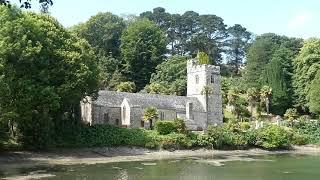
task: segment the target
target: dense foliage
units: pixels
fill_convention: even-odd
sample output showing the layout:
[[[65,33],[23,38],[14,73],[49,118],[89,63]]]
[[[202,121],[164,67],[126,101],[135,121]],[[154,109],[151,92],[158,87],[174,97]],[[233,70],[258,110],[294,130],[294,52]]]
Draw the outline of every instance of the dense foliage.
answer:
[[[159,134],[164,135],[169,134],[174,132],[175,133],[184,133],[186,132],[186,128],[183,120],[181,119],[176,119],[174,120],[163,121],[159,120],[155,123],[155,129]]]
[[[312,82],[310,86],[310,92],[307,97],[307,98],[309,102],[308,104],[310,111],[316,114],[320,114],[320,70],[318,70],[317,74]]]
[[[289,147],[293,144],[305,144],[309,141],[308,136],[303,133],[302,129],[306,128],[306,126],[300,126],[301,131],[285,129],[282,127],[274,125],[267,125],[266,127],[259,129],[252,128],[249,123],[240,123],[232,122],[217,126],[210,126],[207,132],[203,134],[197,134],[189,132],[178,132],[176,128],[174,128],[174,121],[157,121],[156,130],[134,129],[126,129],[110,125],[76,126],[79,133],[73,133],[76,131],[71,131],[65,135],[58,147],[94,147],[117,146],[137,146],[149,148],[177,149],[200,148],[202,147],[212,149],[246,149],[254,147],[258,147],[270,150],[291,148]],[[171,130],[170,132],[164,129],[164,126]]]
[[[121,69],[120,46],[120,40],[122,33],[126,26],[123,19],[111,13],[99,13],[96,15],[91,17],[87,22],[71,27],[70,31],[76,34],[78,37],[86,39],[93,48],[98,58],[99,66],[101,70],[101,81],[100,88],[104,89],[106,88],[110,88],[114,89],[116,85],[121,81],[119,79],[114,85],[110,81],[117,77],[117,69]]]
[[[306,41],[305,41],[300,53],[294,61],[294,89],[296,97],[295,96],[295,101],[297,106],[303,108],[301,109],[307,110],[310,98],[308,99],[310,91],[311,86],[313,83],[314,78],[315,80],[316,75],[320,68],[320,40],[318,39],[311,39]],[[315,92],[313,89],[313,93]]]
[[[151,84],[145,88],[147,92],[151,92],[167,94],[186,95],[187,83],[187,70],[186,68],[187,64],[187,60],[188,58],[184,56],[178,56],[178,55],[170,58],[166,61],[160,64],[156,67],[156,72],[152,74],[150,81]],[[155,90],[155,84],[159,84],[159,90]]]
[[[123,33],[121,40],[121,52],[124,63],[125,71],[126,78],[135,83],[138,90],[140,90],[149,82],[152,72],[154,72],[157,65],[163,62],[166,50],[165,43],[165,36],[161,29],[152,22],[146,19],[142,19],[131,23]]]
[[[119,92],[131,92],[131,93],[135,91],[136,87],[134,83],[135,82],[122,82],[116,86],[116,90]]]
[[[227,46],[227,50],[226,51],[228,63],[232,67],[231,72],[232,74],[236,74],[236,75],[240,73],[240,66],[242,66],[244,62],[245,54],[246,51],[252,38],[252,34],[251,33],[247,31],[247,29],[243,27],[239,24],[235,24],[234,26],[228,28],[229,37],[228,38],[226,42]]]
[[[93,95],[96,91],[98,83],[98,71],[95,56],[89,44],[85,41],[73,36],[67,31],[54,19],[46,15],[40,15],[32,13],[24,13],[17,9],[0,6],[0,97],[0,120],[8,122],[10,125],[18,127],[12,134],[25,146],[30,146],[30,148],[39,148],[49,146],[55,131],[55,125],[66,120],[73,120],[79,116],[79,103],[82,98],[87,95]]]
[[[302,120],[299,124],[295,124],[294,129],[295,127],[296,131],[305,136],[307,136],[308,140],[308,143],[319,144],[320,144],[320,122],[319,120],[313,121],[304,121]]]

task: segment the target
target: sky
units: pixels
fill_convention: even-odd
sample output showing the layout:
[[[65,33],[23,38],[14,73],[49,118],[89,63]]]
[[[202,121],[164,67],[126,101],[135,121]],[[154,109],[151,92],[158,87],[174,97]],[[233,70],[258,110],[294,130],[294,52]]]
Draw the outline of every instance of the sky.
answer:
[[[110,12],[121,16],[126,15],[138,15],[143,12],[150,11],[156,7],[164,7],[168,13],[177,13],[181,14],[190,10],[203,14],[214,14],[223,18],[225,23],[229,26],[236,24],[240,24],[245,27],[251,32],[258,35],[264,33],[271,32],[292,37],[310,38],[311,37],[320,37],[320,0],[53,0],[54,4],[50,9],[51,15],[58,19],[65,27],[69,27],[78,23],[83,22],[99,12]],[[38,8],[35,2],[32,8]]]

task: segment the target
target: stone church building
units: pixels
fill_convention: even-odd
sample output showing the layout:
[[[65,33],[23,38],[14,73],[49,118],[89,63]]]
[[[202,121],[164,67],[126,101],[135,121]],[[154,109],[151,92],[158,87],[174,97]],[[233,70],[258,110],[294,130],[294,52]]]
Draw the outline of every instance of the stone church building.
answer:
[[[143,122],[142,118],[145,108],[149,107],[153,107],[157,108],[160,120],[171,120],[176,118],[180,118],[184,119],[189,130],[201,130],[206,129],[208,125],[221,124],[223,119],[222,110],[221,84],[220,73],[220,67],[211,65],[200,65],[196,59],[192,59],[187,61],[187,96],[162,95],[156,94],[132,93],[109,91],[104,90],[100,91],[97,99],[93,101],[90,97],[85,98],[81,103],[81,115],[84,122],[91,124],[96,124],[107,123],[130,128],[149,127],[147,123]],[[208,93],[204,93],[204,88],[209,89]]]

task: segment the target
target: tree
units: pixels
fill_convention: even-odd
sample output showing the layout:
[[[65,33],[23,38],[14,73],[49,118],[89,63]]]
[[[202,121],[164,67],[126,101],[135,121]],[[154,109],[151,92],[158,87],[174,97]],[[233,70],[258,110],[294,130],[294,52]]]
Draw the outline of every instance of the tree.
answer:
[[[154,107],[147,107],[144,111],[143,117],[142,118],[145,122],[149,122],[150,124],[150,129],[153,129],[153,121],[157,121],[155,120],[159,119],[159,117],[158,110]]]
[[[166,90],[164,86],[161,84],[157,83],[153,82],[155,83],[152,83],[148,85],[146,85],[144,89],[147,93],[156,94],[166,94],[167,91],[164,90]]]
[[[100,89],[114,89],[116,86],[111,86],[109,82],[110,82],[113,77],[113,75],[117,69],[121,69],[120,44],[120,38],[125,27],[126,26],[124,20],[120,17],[111,13],[107,12],[108,13],[99,13],[96,15],[91,17],[87,22],[76,25],[70,28],[70,31],[74,33],[78,36],[87,40],[94,49],[99,61],[99,67],[101,71],[101,80]]]
[[[299,115],[298,114],[297,109],[293,108],[288,108],[290,109],[287,109],[284,115],[285,119],[287,119],[290,123],[292,127],[293,121],[294,120],[297,118],[298,118]]]
[[[168,94],[182,95],[186,95],[187,85],[187,61],[188,57],[184,56],[179,56],[177,55],[172,57],[160,64],[156,67],[156,72],[151,75],[150,83],[152,84],[155,83],[159,84],[164,87],[163,88],[161,93]]]
[[[158,64],[162,63],[164,59],[164,55],[166,51],[166,41],[165,36],[161,29],[152,22],[146,19],[139,19],[138,21],[132,22],[124,32],[121,38],[121,50],[122,56],[124,63],[124,69],[126,77],[131,81],[136,82],[137,90],[141,90],[149,81],[152,73],[155,72],[155,69]]]
[[[271,61],[271,60],[278,61],[281,63],[283,73],[286,84],[288,88],[288,91],[292,91],[291,86],[292,88],[292,83],[291,79],[293,71],[292,59],[294,59],[299,52],[302,44],[302,39],[293,38],[289,38],[285,36],[280,36],[272,33],[268,33],[257,37],[248,50],[247,57],[247,63],[245,72],[244,76],[247,81],[249,86],[260,88],[265,82],[264,76],[264,72],[267,66]]]
[[[49,7],[53,5],[53,0],[39,0],[40,8],[41,12],[46,13],[48,12]],[[22,8],[29,9],[31,8],[31,0],[19,0],[20,4],[21,9]],[[10,1],[11,0],[0,0],[0,5],[11,6]]]
[[[35,148],[44,148],[53,140],[56,126],[63,121],[79,120],[79,104],[81,99],[89,94],[94,96],[97,92],[98,80],[99,72],[97,66],[95,56],[93,50],[87,42],[72,35],[66,30],[54,19],[47,15],[39,15],[32,13],[25,13],[14,7],[12,8],[0,7],[0,62],[1,66],[0,75],[0,106],[2,119],[10,115],[17,125],[17,136],[18,140],[22,145]]]
[[[125,79],[119,70],[121,63],[120,61],[110,56],[105,56],[102,54],[98,54],[97,56],[98,60],[99,58],[98,63],[100,71],[100,86],[99,84],[100,89],[106,89],[115,90],[115,87],[120,83],[125,80]]]
[[[280,36],[274,34],[268,33],[270,34],[264,34],[260,36],[259,35],[256,39],[251,45],[248,50],[247,57],[247,61],[246,70],[244,76],[249,86],[258,88],[262,85],[261,81],[262,77],[261,76],[267,64],[271,61],[272,55],[277,48],[278,48],[281,41],[280,40]]]
[[[235,102],[238,97],[238,93],[236,89],[229,89],[227,93],[228,104],[229,106],[233,106],[233,107],[235,106]]]
[[[128,81],[121,71],[117,69],[116,69],[112,75],[112,79],[111,77],[110,81],[106,82],[108,83],[107,88],[108,86],[108,89],[112,90],[116,90],[117,85],[118,85],[122,82]]]
[[[249,103],[251,116],[251,120],[253,117],[253,109],[256,105],[257,100],[258,101],[259,96],[259,92],[256,88],[252,87],[254,88],[249,88],[247,91],[247,99]]]
[[[289,108],[291,105],[291,95],[289,94],[291,89],[289,89],[291,84],[291,79],[286,80],[286,75],[283,67],[280,60],[276,58],[277,54],[267,66],[265,69],[263,76],[264,83],[271,87],[272,89],[272,101],[271,112],[280,115],[284,114],[285,110]]]
[[[149,11],[141,13],[140,16],[141,17],[149,19],[151,21],[152,21],[158,26],[165,32],[168,30],[170,21],[171,19],[170,14],[166,12],[165,8],[159,7],[153,9],[153,12]]]
[[[247,109],[248,102],[247,104],[246,101],[246,100],[240,96],[238,91],[235,89],[230,89],[228,92],[227,97],[228,101],[228,105],[231,106],[231,110],[234,115],[236,115],[236,117],[241,119],[244,117],[250,116],[250,114]]]
[[[237,118],[240,118],[241,121],[243,121],[243,118],[246,117],[250,117],[250,113],[247,109],[248,104],[245,98],[244,98],[240,96],[238,96],[235,101],[234,112]]]
[[[224,41],[227,36],[226,30],[226,26],[224,23],[222,18],[215,15],[203,15],[197,16],[193,15],[194,22],[191,27],[193,27],[188,35],[187,44],[187,49],[190,54],[195,54],[199,51],[205,52],[209,56],[210,64],[216,64],[216,65],[220,64],[222,59],[221,54],[223,50]],[[189,22],[185,27],[190,27]],[[185,16],[183,14],[182,18]]]
[[[271,108],[271,112],[275,114],[281,115],[285,113],[286,109],[293,106],[293,95],[292,97],[293,91],[292,83],[293,67],[293,59],[296,57],[300,50],[299,48],[302,46],[302,40],[294,38],[281,37],[281,45],[272,55],[271,61],[266,65],[265,69],[262,73],[261,80],[262,84],[265,84],[271,87],[273,92],[272,104]]]
[[[260,91],[261,103],[264,103],[265,105],[267,115],[268,113],[269,115],[270,109],[270,104],[272,93],[272,88],[268,86],[263,86]]]
[[[97,53],[104,53],[105,56],[110,56],[116,58],[120,57],[120,38],[124,29],[125,29],[125,24],[122,18],[115,15],[111,13],[107,12],[108,13],[99,13],[96,15],[91,17],[88,21],[83,24],[80,24],[76,26],[71,28],[71,30],[81,37],[85,39],[90,43],[92,47],[94,47]]]
[[[305,41],[298,56],[294,60],[294,67],[293,84],[295,95],[295,106],[305,111],[308,111],[308,104],[310,103],[310,99],[307,98],[310,93],[311,86],[313,81],[315,78],[317,73],[320,68],[320,39],[310,39],[306,41]]]
[[[187,11],[182,14],[170,14],[166,12],[164,8],[159,7],[152,10],[154,12],[148,11],[140,14],[140,17],[148,18],[150,20],[154,22],[166,33],[167,41],[167,45],[168,49],[172,56],[175,55],[182,55],[180,56],[189,55],[195,57],[198,51],[205,52],[209,57],[210,64],[220,64],[222,59],[221,54],[223,51],[224,41],[227,36],[226,31],[226,26],[223,22],[223,19],[215,15],[199,15],[199,13],[192,11]]]
[[[199,62],[199,64],[209,64],[209,57],[206,53],[202,52],[198,52],[197,57],[197,58]]]
[[[319,115],[320,115],[320,70],[318,70],[318,72],[316,76],[312,82],[310,86],[310,92],[307,97],[308,101],[308,105],[310,109],[311,112],[316,114]]]
[[[120,82],[122,83],[118,84],[116,88],[118,92],[130,92],[130,93],[134,92],[136,88],[134,82]]]
[[[229,36],[226,42],[227,46],[227,48],[226,52],[227,56],[228,64],[232,66],[232,70],[235,74],[239,74],[239,70],[244,61],[245,53],[249,45],[252,35],[251,33],[247,31],[247,29],[238,24],[233,25],[235,26],[229,27],[227,31]]]

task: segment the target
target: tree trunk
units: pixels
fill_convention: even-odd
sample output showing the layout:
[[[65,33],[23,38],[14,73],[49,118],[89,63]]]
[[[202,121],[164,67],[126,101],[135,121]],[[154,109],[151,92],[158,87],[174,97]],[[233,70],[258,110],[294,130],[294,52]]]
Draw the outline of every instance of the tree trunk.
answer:
[[[269,113],[269,98],[266,98],[265,102],[266,100],[266,111],[268,115]]]
[[[148,122],[150,122],[150,129],[153,130],[153,120],[152,119]]]
[[[250,108],[251,118],[250,116],[250,121],[252,121],[253,117],[253,103],[251,103]]]
[[[208,127],[208,94],[206,91],[206,130]]]

